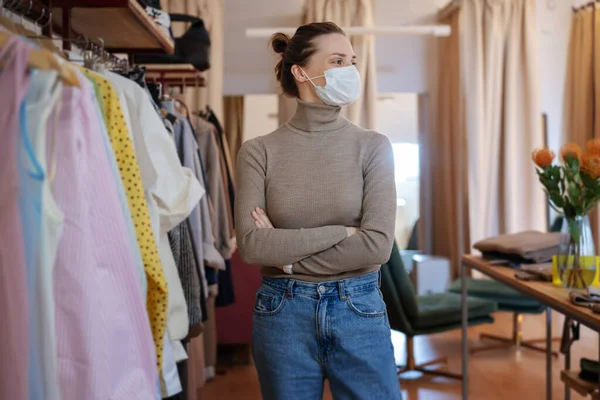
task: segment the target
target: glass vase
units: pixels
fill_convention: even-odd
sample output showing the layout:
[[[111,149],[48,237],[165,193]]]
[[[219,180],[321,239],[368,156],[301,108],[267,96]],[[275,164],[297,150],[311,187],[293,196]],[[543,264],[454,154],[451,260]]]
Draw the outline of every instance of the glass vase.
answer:
[[[572,289],[584,289],[592,285],[596,272],[596,258],[594,241],[588,216],[577,216],[569,218],[565,217],[563,223],[560,250],[557,259],[559,276],[562,284],[565,288]]]

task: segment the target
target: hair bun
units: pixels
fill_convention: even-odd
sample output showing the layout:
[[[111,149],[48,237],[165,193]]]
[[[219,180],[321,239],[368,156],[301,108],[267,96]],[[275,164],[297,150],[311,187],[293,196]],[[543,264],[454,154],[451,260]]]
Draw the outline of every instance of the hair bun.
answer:
[[[289,36],[285,34],[280,32],[275,34],[271,37],[270,44],[274,51],[279,54],[283,54],[285,51],[290,41],[290,37]]]

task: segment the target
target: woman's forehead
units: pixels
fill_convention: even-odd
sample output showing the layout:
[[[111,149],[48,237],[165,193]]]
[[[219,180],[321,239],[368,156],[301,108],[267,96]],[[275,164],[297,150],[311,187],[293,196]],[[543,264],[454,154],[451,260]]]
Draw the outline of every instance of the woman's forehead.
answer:
[[[316,53],[321,57],[328,57],[332,55],[347,56],[345,57],[351,58],[355,55],[351,44],[346,36],[339,34],[331,34],[327,35],[323,35],[317,38],[315,42],[317,49]]]

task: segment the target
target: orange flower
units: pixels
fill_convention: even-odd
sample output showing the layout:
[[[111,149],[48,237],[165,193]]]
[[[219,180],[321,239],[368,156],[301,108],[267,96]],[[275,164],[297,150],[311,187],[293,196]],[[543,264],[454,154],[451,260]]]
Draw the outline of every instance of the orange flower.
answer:
[[[554,160],[555,156],[554,152],[547,148],[537,149],[532,152],[532,160],[539,168],[544,169],[550,166]]]
[[[600,156],[600,139],[596,137],[596,139],[589,140],[586,144],[587,153],[591,155]]]
[[[560,150],[561,157],[563,161],[566,161],[568,155],[569,156],[578,160],[580,159],[582,151],[581,147],[575,143],[568,143],[564,145],[563,145]]]
[[[586,154],[581,157],[581,171],[587,174],[590,178],[595,179],[600,178],[600,155]]]

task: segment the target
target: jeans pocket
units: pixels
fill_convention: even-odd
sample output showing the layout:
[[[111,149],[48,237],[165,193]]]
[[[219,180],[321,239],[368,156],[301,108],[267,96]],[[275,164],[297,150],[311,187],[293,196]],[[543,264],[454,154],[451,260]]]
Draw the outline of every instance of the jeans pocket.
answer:
[[[347,304],[352,311],[361,317],[370,318],[380,318],[386,316],[386,305],[379,290],[377,289],[371,291],[354,294],[348,297],[346,301]]]
[[[267,289],[262,286],[257,293],[255,298],[254,309],[254,314],[257,316],[275,316],[280,312],[284,305],[286,301],[285,295],[274,290]]]

